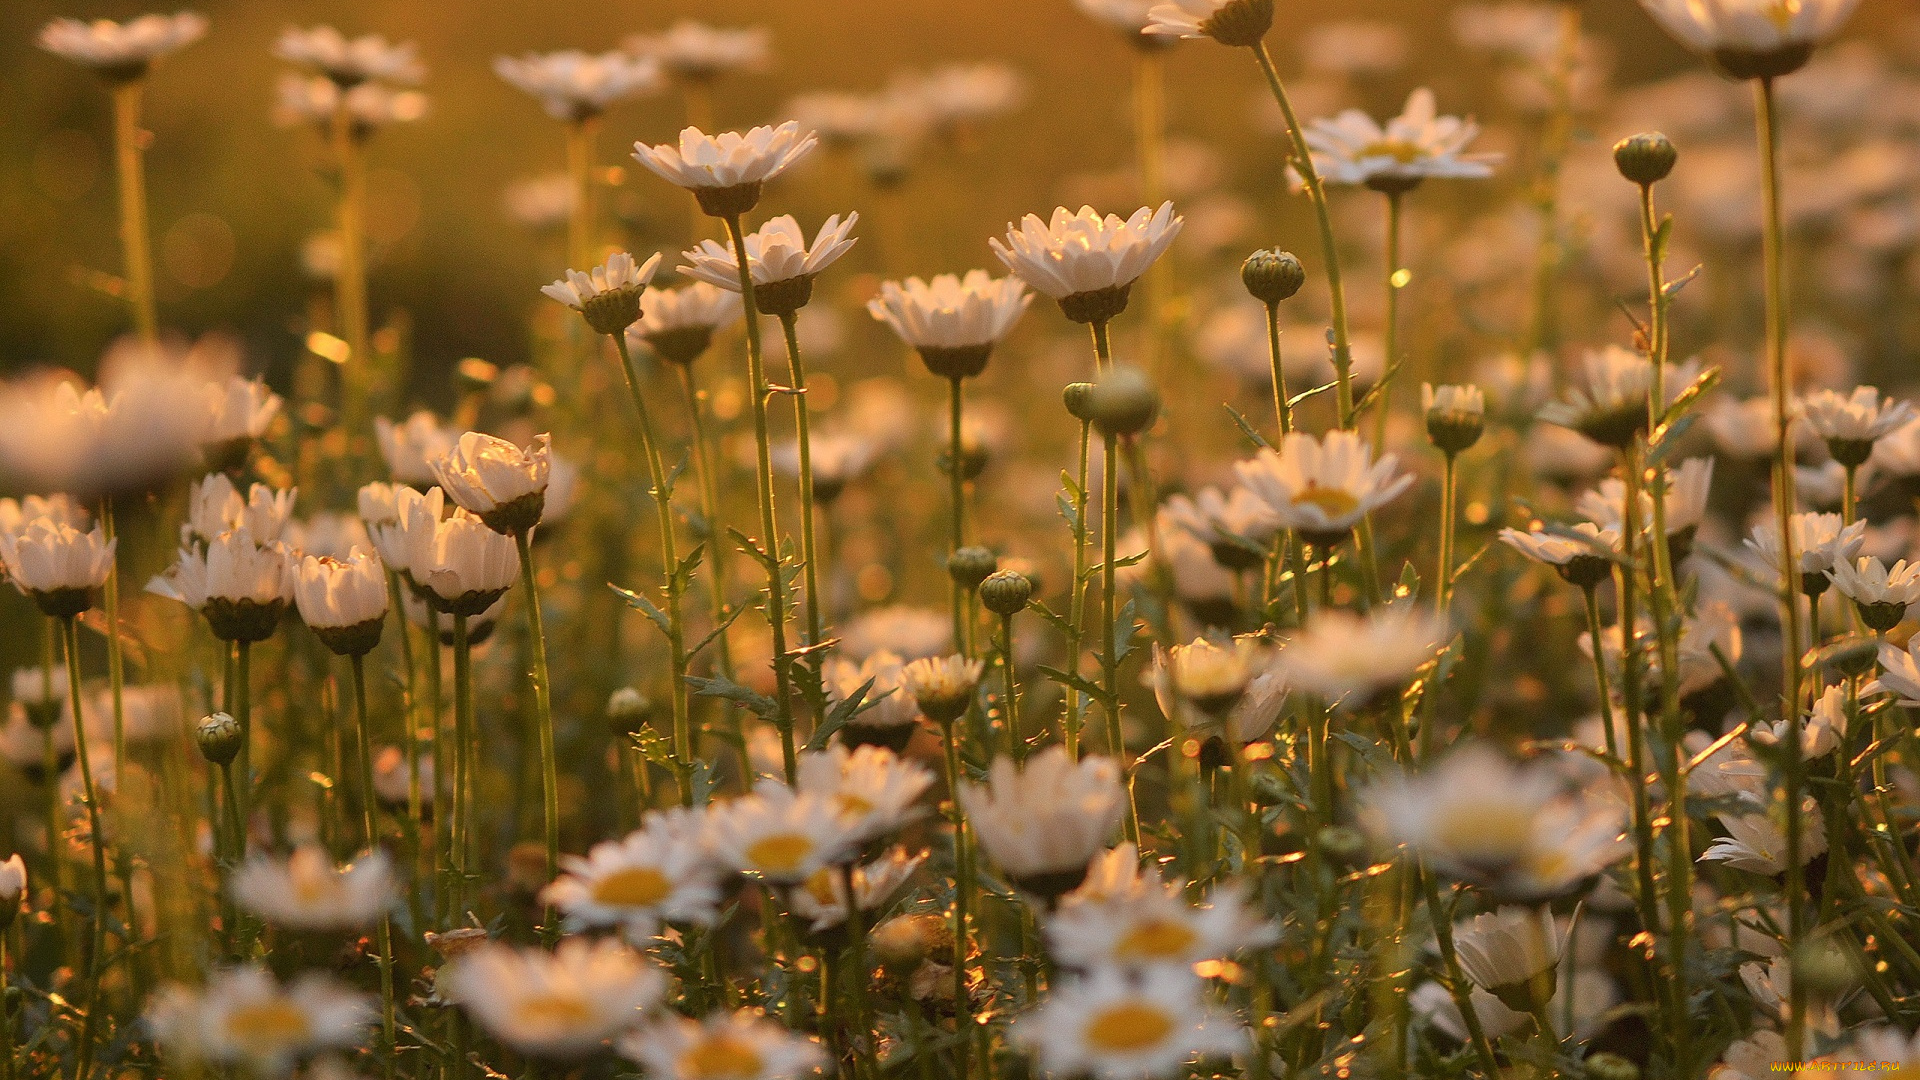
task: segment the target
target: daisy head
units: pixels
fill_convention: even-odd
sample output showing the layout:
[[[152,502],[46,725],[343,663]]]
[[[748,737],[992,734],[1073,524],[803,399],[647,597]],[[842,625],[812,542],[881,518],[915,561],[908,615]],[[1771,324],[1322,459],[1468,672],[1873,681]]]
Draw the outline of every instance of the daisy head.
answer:
[[[1652,382],[1652,365],[1643,357],[1613,345],[1587,354],[1581,372],[1563,400],[1544,406],[1539,413],[1540,420],[1577,431],[1595,442],[1618,449],[1628,446],[1648,423],[1648,396]]]
[[[1439,652],[1450,632],[1444,619],[1427,610],[1401,604],[1358,615],[1334,608],[1315,611],[1304,628],[1294,634],[1280,652],[1279,666],[1294,686],[1347,708],[1362,708],[1373,695],[1400,687]]]
[[[879,294],[867,304],[872,317],[885,323],[908,345],[916,350],[932,374],[951,379],[977,376],[983,371],[992,351],[1025,312],[1031,300],[1024,281],[1014,276],[995,280],[984,270],[973,270],[962,278],[951,275],[937,275],[930,283],[917,278],[882,283]]]
[[[677,809],[649,812],[640,829],[621,840],[595,844],[586,857],[562,856],[563,874],[543,890],[542,899],[564,913],[570,931],[618,926],[634,944],[645,944],[664,924],[707,925],[714,919],[720,899],[718,871],[707,849],[701,811]]]
[[[775,127],[756,127],[745,133],[729,132],[710,136],[691,126],[681,133],[678,143],[652,146],[636,142],[633,157],[656,175],[695,194],[703,210],[714,217],[736,218],[757,206],[763,185],[792,167],[818,144],[812,132],[803,132],[797,122],[789,121]]]
[[[1856,469],[1865,464],[1872,455],[1877,442],[1915,420],[1917,415],[1912,405],[1904,401],[1883,397],[1875,387],[1859,386],[1848,396],[1829,390],[1821,390],[1807,396],[1799,404],[1800,415],[1807,426],[1825,442],[1834,459],[1847,468]]]
[[[1382,126],[1358,109],[1349,109],[1331,120],[1314,120],[1305,135],[1317,171],[1330,183],[1362,185],[1392,196],[1409,191],[1428,178],[1482,178],[1490,176],[1498,155],[1470,154],[1465,151],[1480,132],[1473,120],[1438,115],[1433,92],[1423,87],[1412,91],[1401,114]]]
[[[255,857],[234,871],[229,889],[239,906],[258,915],[269,924],[301,930],[328,931],[363,928],[378,920],[394,899],[395,889],[390,860],[378,850],[345,867],[336,867],[324,849],[316,845],[302,845],[286,861]]]
[[[745,238],[747,268],[754,286],[756,306],[760,313],[790,318],[811,300],[814,278],[856,245],[852,232],[860,217],[852,212],[843,219],[838,214],[827,218],[810,246],[804,231],[793,216],[776,217]],[[684,252],[679,273],[733,293],[742,291],[739,259],[732,245],[706,239],[699,247]]]
[[[670,363],[683,366],[690,365],[707,352],[717,331],[742,319],[743,303],[737,287],[725,289],[703,281],[672,290],[652,289],[642,293],[640,320],[627,329],[629,344],[643,343],[658,357]]]
[[[564,939],[553,952],[489,942],[462,952],[439,976],[440,993],[467,1011],[488,1033],[522,1054],[538,1058],[566,1060],[587,1055],[638,1025],[661,999],[668,980],[654,963],[616,939]]]
[[[1201,1058],[1228,1056],[1248,1047],[1247,1033],[1238,1023],[1207,1005],[1200,982],[1189,972],[1161,967],[1134,976],[1104,965],[1085,977],[1059,985],[1043,1004],[1016,1021],[1011,1039],[1034,1057],[1040,1071],[1050,1074],[1091,1076],[1097,1080],[1141,1080],[1178,1075],[1188,1063]]]
[[[642,318],[642,296],[657,270],[662,257],[658,253],[639,263],[628,253],[616,252],[602,265],[586,272],[569,270],[566,277],[541,288],[543,294],[580,312],[596,333],[611,336],[624,333]]]
[[[1170,38],[1210,38],[1227,46],[1248,47],[1259,45],[1272,24],[1274,8],[1272,0],[1166,0],[1149,8],[1143,34]]]
[[[1004,755],[993,762],[985,785],[962,783],[958,798],[984,852],[1021,887],[1045,899],[1055,899],[1080,885],[1094,856],[1101,851],[1120,820],[1126,800],[1116,761],[1092,755],[1075,763],[1060,746],[1054,746],[1033,755],[1020,766]]]
[[[1738,79],[1773,78],[1789,74],[1805,64],[1817,45],[1836,34],[1858,5],[1856,0],[1640,0],[1644,9],[1680,43],[1710,58],[1723,73]]]
[[[1549,909],[1542,907],[1505,907],[1478,916],[1453,928],[1460,968],[1475,985],[1487,990],[1516,1012],[1537,1012],[1553,997],[1561,948],[1557,926]]]
[[[262,967],[249,966],[216,971],[202,989],[170,983],[154,993],[145,1017],[165,1053],[188,1065],[243,1066],[265,1076],[282,1076],[301,1060],[323,1050],[349,1050],[362,1044],[375,1013],[369,999],[327,976],[309,973],[284,986]]]
[[[1030,214],[1016,227],[1010,224],[1004,240],[993,238],[989,243],[1001,263],[1030,286],[1060,303],[1063,313],[1074,322],[1106,323],[1126,309],[1131,286],[1168,250],[1184,224],[1168,201],[1156,209],[1142,208],[1126,219],[1098,213],[1089,205],[1075,213],[1058,207],[1048,222]]]
[[[1397,460],[1392,454],[1373,461],[1370,445],[1356,432],[1336,429],[1319,438],[1297,431],[1283,437],[1278,452],[1266,448],[1253,458],[1236,464],[1235,470],[1242,484],[1267,504],[1283,528],[1292,528],[1317,547],[1329,548],[1345,539],[1366,515],[1398,497],[1415,482],[1411,474],[1397,474]]]
[[[784,887],[804,882],[820,869],[848,861],[856,855],[862,839],[860,819],[846,813],[836,794],[797,790],[770,779],[757,784],[753,791],[711,811],[711,840],[714,856],[732,869]]]
[[[617,1047],[620,1054],[643,1065],[648,1075],[659,1080],[796,1080],[828,1064],[827,1056],[816,1041],[792,1032],[755,1010],[742,1010],[730,1013],[714,1013],[701,1021],[669,1014],[622,1039]]]
[[[47,51],[93,70],[110,83],[129,82],[143,77],[154,60],[178,50],[202,38],[207,30],[208,20],[198,13],[183,11],[173,15],[147,14],[122,23],[103,19],[88,22],[69,18],[56,19],[45,26],[39,36],[39,45]]]

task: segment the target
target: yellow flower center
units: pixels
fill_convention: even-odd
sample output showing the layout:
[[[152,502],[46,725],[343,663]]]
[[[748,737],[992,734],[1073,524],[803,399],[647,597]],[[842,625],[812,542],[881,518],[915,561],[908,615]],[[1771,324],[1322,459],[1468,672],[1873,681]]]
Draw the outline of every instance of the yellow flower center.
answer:
[[[754,842],[747,847],[745,852],[751,865],[764,872],[779,874],[790,874],[797,870],[814,851],[814,844],[808,836],[796,833],[783,833],[768,836]]]
[[[1780,0],[1767,6],[1764,10],[1765,15],[1783,35],[1789,29],[1794,18],[1801,8],[1800,0]]]
[[[1152,1004],[1136,1000],[1123,1002],[1108,1007],[1095,1014],[1085,1028],[1084,1035],[1087,1042],[1097,1050],[1118,1054],[1142,1052],[1161,1044],[1173,1032],[1174,1024],[1162,1009]]]
[[[759,1052],[747,1041],[728,1034],[719,1034],[705,1038],[682,1054],[678,1063],[682,1080],[750,1080],[761,1073],[765,1064]]]
[[[1116,944],[1114,950],[1117,958],[1135,960],[1173,959],[1184,956],[1197,940],[1197,934],[1183,922],[1170,919],[1149,919],[1134,925]]]
[[[520,1019],[530,1029],[543,1032],[564,1031],[583,1027],[592,1023],[597,1016],[590,1002],[574,995],[552,993],[525,998],[519,1008]]]
[[[809,877],[804,886],[809,895],[821,906],[831,906],[837,903],[830,870],[823,868]]]
[[[876,808],[873,803],[857,795],[844,792],[840,792],[835,795],[836,802],[844,815],[851,817],[861,817],[873,812]]]
[[[1294,505],[1310,504],[1319,508],[1330,518],[1336,520],[1356,512],[1360,506],[1359,499],[1345,489],[1325,487],[1310,483],[1308,487],[1293,498]]]
[[[1390,157],[1402,164],[1410,164],[1421,159],[1424,155],[1422,149],[1416,145],[1399,139],[1386,139],[1366,145],[1357,156],[1361,158],[1380,157]]]
[[[646,866],[632,866],[616,870],[599,878],[593,885],[592,896],[595,902],[613,907],[646,907],[656,905],[666,900],[673,892],[673,882],[657,868]]]
[[[1455,806],[1441,815],[1434,823],[1434,835],[1439,844],[1471,861],[1481,862],[1509,860],[1528,847],[1532,831],[1532,818],[1511,805],[1468,804]]]
[[[277,997],[235,1008],[227,1016],[226,1027],[237,1042],[260,1047],[296,1046],[305,1043],[311,1035],[311,1025],[306,1013],[290,1000]]]

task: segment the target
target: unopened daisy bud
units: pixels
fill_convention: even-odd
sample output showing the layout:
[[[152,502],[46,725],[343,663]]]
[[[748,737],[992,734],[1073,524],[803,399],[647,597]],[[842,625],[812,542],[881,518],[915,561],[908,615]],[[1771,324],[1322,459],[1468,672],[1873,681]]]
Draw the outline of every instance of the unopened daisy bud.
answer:
[[[1092,395],[1094,384],[1087,382],[1076,382],[1067,385],[1063,391],[1063,401],[1068,412],[1076,419],[1086,423],[1091,423],[1093,418],[1091,410]]]
[[[1016,570],[997,570],[980,583],[978,591],[983,606],[996,615],[1011,616],[1024,610],[1033,593],[1033,584],[1030,578]]]
[[[1273,0],[1169,0],[1150,9],[1143,34],[1179,38],[1209,37],[1222,44],[1234,47],[1252,47],[1260,44],[1273,22]]]
[[[975,691],[985,668],[981,662],[953,655],[940,658],[927,658],[914,661],[902,669],[901,677],[908,694],[913,697],[924,715],[939,724],[950,725],[966,713],[973,701]]]
[[[630,686],[624,686],[614,691],[609,697],[606,708],[607,719],[620,731],[629,734],[636,734],[645,727],[653,712],[653,705],[640,691]]]
[[[1263,249],[1255,252],[1244,261],[1241,270],[1241,279],[1249,294],[1269,307],[1273,307],[1297,294],[1305,283],[1306,273],[1299,259],[1290,252]]]
[[[946,918],[929,912],[896,916],[873,928],[869,945],[875,957],[889,967],[908,971],[916,967],[929,955],[938,955],[951,948],[951,938]]]
[[[1639,1066],[1630,1060],[1615,1053],[1602,1051],[1588,1056],[1582,1063],[1586,1076],[1591,1080],[1639,1080],[1642,1074]]]
[[[1436,388],[1431,384],[1422,384],[1422,404],[1428,434],[1434,445],[1450,457],[1462,452],[1477,444],[1484,429],[1485,399],[1479,387],[1467,385],[1444,385]]]
[[[1826,942],[1815,940],[1806,943],[1794,954],[1791,974],[1792,983],[1804,985],[1818,996],[1833,998],[1858,985],[1858,977],[1854,962],[1847,955]]]
[[[0,932],[4,932],[21,910],[28,882],[26,868],[20,856],[16,853],[0,864]]]
[[[947,559],[946,568],[951,579],[969,591],[978,587],[982,582],[997,569],[998,559],[994,552],[987,548],[978,546],[968,546],[957,549]]]
[[[229,714],[222,712],[204,717],[196,727],[195,738],[205,760],[217,765],[228,765],[237,757],[244,740],[244,735],[240,724]]]
[[[1643,187],[1648,187],[1666,178],[1671,172],[1677,162],[1677,150],[1667,136],[1657,131],[1633,135],[1621,140],[1613,148],[1613,156],[1617,168],[1624,178]]]
[[[1159,415],[1160,394],[1146,373],[1135,367],[1117,366],[1111,369],[1094,384],[1089,401],[1089,409],[1094,424],[1103,434],[1123,436],[1136,435],[1150,428]]]

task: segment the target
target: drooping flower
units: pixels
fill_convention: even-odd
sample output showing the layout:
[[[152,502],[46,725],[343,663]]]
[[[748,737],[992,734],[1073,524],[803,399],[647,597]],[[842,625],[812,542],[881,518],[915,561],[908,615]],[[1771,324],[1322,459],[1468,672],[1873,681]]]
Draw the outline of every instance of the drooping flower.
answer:
[[[715,217],[735,217],[752,209],[758,202],[763,184],[785,172],[818,144],[813,133],[803,133],[797,122],[789,121],[776,127],[756,127],[743,134],[729,131],[712,137],[691,126],[682,131],[677,145],[634,144],[634,158],[664,180],[693,192],[705,212]]]
[[[1249,1042],[1246,1031],[1235,1021],[1208,1006],[1199,981],[1190,973],[1161,966],[1132,976],[1115,968],[1099,967],[1085,977],[1057,986],[1045,1002],[1015,1022],[1012,1041],[1035,1057],[1040,1071],[1054,1076],[1087,1075],[1099,1080],[1162,1080],[1180,1075],[1185,1065],[1198,1058],[1227,1056],[1244,1050]]]
[[[1362,185],[1389,194],[1407,192],[1429,178],[1483,178],[1489,176],[1499,155],[1465,153],[1467,146],[1478,136],[1479,128],[1472,120],[1438,115],[1433,91],[1423,87],[1412,91],[1401,114],[1382,126],[1359,109],[1349,109],[1330,120],[1314,120],[1305,133],[1317,171],[1328,183]]]
[[[497,57],[493,63],[496,75],[539,101],[547,113],[556,120],[579,122],[599,115],[613,102],[654,92],[663,85],[658,62],[617,50],[595,55],[572,49],[544,54],[530,53],[520,57]]]
[[[1022,767],[1005,755],[992,761],[986,785],[963,782],[957,795],[984,853],[1022,887],[1044,898],[1062,896],[1080,884],[1094,855],[1102,851],[1124,812],[1126,795],[1120,782],[1118,764],[1108,757],[1090,756],[1073,762],[1063,747],[1052,746],[1029,757]]]
[[[216,972],[204,988],[194,989],[173,982],[157,991],[146,1011],[146,1020],[166,1053],[187,1065],[243,1065],[269,1078],[285,1075],[303,1056],[330,1049],[348,1050],[360,1046],[375,1015],[370,1000],[326,975],[311,972],[283,986],[262,966],[246,966]]]
[[[272,925],[307,931],[341,931],[368,927],[378,920],[395,898],[395,884],[390,858],[377,849],[346,867],[336,867],[323,847],[307,843],[297,848],[285,861],[256,856],[234,870],[229,888],[236,903]]]
[[[1283,528],[1296,530],[1317,547],[1338,544],[1369,513],[1395,499],[1414,483],[1412,474],[1397,474],[1397,457],[1389,454],[1374,462],[1369,444],[1356,432],[1333,429],[1322,440],[1301,432],[1288,433],[1277,452],[1264,448],[1255,457],[1235,464],[1235,471],[1242,484],[1267,504]]]
[[[378,644],[389,607],[388,583],[385,568],[377,556],[355,549],[344,559],[307,555],[293,569],[293,596],[302,620],[328,648],[341,655],[364,655]]]
[[[1131,286],[1167,251],[1185,223],[1175,212],[1170,201],[1156,209],[1142,207],[1127,219],[1097,213],[1091,206],[1084,206],[1076,213],[1057,207],[1047,223],[1030,213],[1016,226],[1009,224],[1005,239],[991,238],[989,243],[999,260],[1025,283],[1060,303],[1064,315],[1077,322],[1094,323],[1107,322],[1125,310]]]
[[[620,1040],[617,1047],[620,1054],[643,1065],[648,1076],[661,1080],[799,1080],[828,1062],[827,1056],[815,1040],[793,1033],[756,1010],[743,1009],[732,1013],[714,1013],[701,1021],[670,1014]]]
[[[1363,616],[1337,609],[1316,609],[1303,629],[1295,633],[1281,651],[1279,666],[1295,688],[1318,694],[1329,702],[1345,702],[1355,708],[1374,693],[1401,685],[1444,646],[1448,631],[1446,621],[1429,610],[1403,605],[1379,608]]]
[[[704,819],[698,811],[676,808],[648,813],[640,828],[621,840],[596,844],[585,857],[562,855],[563,875],[546,887],[541,898],[564,913],[569,928],[575,931],[619,925],[629,941],[639,946],[655,935],[663,923],[705,925],[714,920],[720,899],[717,870],[705,845]]]
[[[451,500],[498,532],[509,536],[529,532],[541,519],[552,469],[549,434],[536,435],[530,448],[524,450],[510,441],[471,430],[462,435],[451,452],[430,462],[436,480]]]
[[[107,582],[114,570],[117,539],[108,541],[99,525],[86,533],[49,515],[31,520],[16,532],[0,532],[0,562],[18,590],[35,601],[45,614],[55,617],[75,617],[91,607],[93,593]]]
[[[681,19],[660,34],[638,36],[627,40],[625,47],[634,54],[652,59],[674,78],[683,82],[705,83],[731,72],[753,70],[763,66],[769,58],[771,33],[764,27],[728,28],[716,27],[691,19]]]
[[[332,26],[320,26],[305,30],[290,27],[283,32],[274,50],[277,57],[314,73],[326,76],[342,87],[350,87],[372,81],[401,85],[415,85],[423,80],[425,73],[412,43],[391,43],[378,34],[349,39]]]
[[[1012,330],[1032,300],[1024,282],[1016,277],[993,279],[985,270],[972,270],[963,278],[941,274],[928,283],[914,276],[902,282],[883,282],[879,294],[867,303],[872,317],[886,323],[908,345],[917,351],[932,374],[951,379],[977,376],[983,371],[994,347]]]
[[[667,978],[652,961],[615,939],[567,938],[552,953],[536,948],[518,948],[490,942],[461,953],[439,974],[440,993],[466,1010],[490,1035],[523,1054],[540,1058],[566,1060],[592,1053],[617,1036],[637,1026],[660,1001],[667,987]]]
[[[1725,73],[1736,78],[1771,78],[1791,73],[1806,63],[1815,47],[1838,32],[1858,4],[1856,0],[1640,0],[1647,12],[1680,43],[1712,59]]]
[[[130,81],[143,77],[153,61],[203,38],[209,24],[204,16],[184,10],[173,15],[146,14],[122,23],[101,19],[86,22],[69,18],[54,19],[41,30],[38,43],[42,49],[94,70],[110,81]]]
[[[755,289],[756,304],[762,314],[790,316],[809,302],[814,278],[853,247],[857,240],[851,235],[860,215],[851,212],[843,219],[837,214],[826,219],[811,246],[796,219],[789,215],[773,218],[745,238],[748,269]],[[731,244],[705,239],[698,247],[683,252],[679,273],[735,293],[741,291],[738,258]]]

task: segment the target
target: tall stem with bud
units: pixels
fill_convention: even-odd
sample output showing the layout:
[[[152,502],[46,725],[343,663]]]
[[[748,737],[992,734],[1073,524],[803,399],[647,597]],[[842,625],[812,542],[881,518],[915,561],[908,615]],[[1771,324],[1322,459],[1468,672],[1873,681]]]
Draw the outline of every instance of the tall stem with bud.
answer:
[[[149,217],[143,159],[145,133],[140,126],[144,80],[134,79],[117,84],[112,90],[115,156],[126,296],[132,311],[136,334],[149,350],[157,344],[157,325]]]

